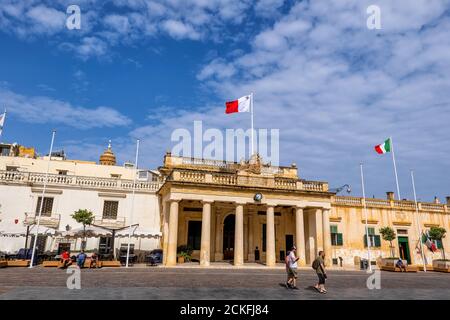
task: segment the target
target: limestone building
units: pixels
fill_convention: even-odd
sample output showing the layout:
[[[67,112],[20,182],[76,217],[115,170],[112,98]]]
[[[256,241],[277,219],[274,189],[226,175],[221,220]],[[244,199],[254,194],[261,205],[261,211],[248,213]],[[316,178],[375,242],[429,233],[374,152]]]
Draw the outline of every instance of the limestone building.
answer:
[[[338,196],[329,190],[327,182],[302,180],[296,165],[277,167],[266,164],[257,156],[240,163],[179,157],[166,153],[161,167],[154,171],[140,169],[136,189],[134,214],[130,214],[135,170],[131,165],[118,166],[110,144],[98,163],[73,160],[52,156],[48,186],[44,200],[39,243],[42,250],[57,250],[63,248],[79,251],[80,241],[63,237],[64,231],[80,228],[70,216],[77,209],[90,209],[95,215],[95,225],[117,230],[137,224],[139,232],[132,240],[136,249],[147,250],[163,248],[165,265],[172,266],[177,264],[177,248],[185,245],[194,248],[193,258],[205,266],[218,261],[232,261],[236,266],[249,262],[260,262],[271,266],[283,260],[287,252],[293,245],[297,246],[301,265],[309,265],[319,250],[325,250],[328,264],[352,266],[362,258],[367,258],[366,223],[362,205],[367,205],[369,242],[373,260],[390,255],[389,243],[381,239],[379,229],[390,225],[399,236],[394,242],[395,254],[414,264],[421,264],[419,234],[433,226],[440,226],[450,230],[449,197],[446,203],[419,203],[417,215],[414,201],[396,201],[392,192],[385,199],[368,199]],[[26,157],[4,152],[0,159],[0,251],[14,251],[24,247],[26,230],[34,227],[41,198],[48,158]],[[111,234],[100,235],[87,240],[87,249],[107,250],[129,240],[118,232],[113,243]],[[433,253],[425,248],[428,261],[442,257],[440,252]],[[450,243],[448,236],[441,244],[449,251]]]

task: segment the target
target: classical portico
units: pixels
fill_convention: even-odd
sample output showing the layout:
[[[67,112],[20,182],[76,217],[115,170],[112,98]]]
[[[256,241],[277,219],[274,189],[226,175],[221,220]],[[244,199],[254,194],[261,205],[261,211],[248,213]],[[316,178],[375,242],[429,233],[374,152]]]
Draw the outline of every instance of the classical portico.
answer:
[[[159,192],[161,202],[164,260],[165,265],[174,267],[177,263],[177,247],[187,245],[194,249],[193,259],[198,260],[201,266],[206,266],[215,261],[232,261],[237,267],[247,262],[260,262],[270,267],[283,260],[286,253],[294,244],[297,248],[301,266],[311,262],[320,250],[331,253],[330,220],[331,198],[333,194],[328,192],[327,183],[306,181],[298,178],[296,167],[273,167],[262,164],[260,159],[256,157],[249,161],[241,164],[174,157],[168,154],[165,158],[164,167],[159,168],[167,177]]]

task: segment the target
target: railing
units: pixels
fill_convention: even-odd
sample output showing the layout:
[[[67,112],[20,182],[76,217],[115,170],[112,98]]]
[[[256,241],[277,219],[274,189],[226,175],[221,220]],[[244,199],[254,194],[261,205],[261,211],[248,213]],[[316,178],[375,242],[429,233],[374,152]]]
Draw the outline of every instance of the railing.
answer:
[[[311,191],[327,191],[325,187],[326,184],[322,182],[314,181],[303,181],[303,189]]]
[[[444,211],[444,207],[445,208],[443,204],[427,203],[422,203],[421,206],[422,211]]]
[[[334,204],[338,205],[355,206],[362,206],[362,198],[354,197],[336,196],[334,199]],[[365,201],[367,207],[380,207],[391,208],[391,200],[378,199],[366,198]],[[441,204],[429,203],[419,203],[419,207],[421,211],[430,211],[445,212],[445,205]],[[404,201],[392,200],[393,208],[410,210],[412,211],[416,209],[415,202],[411,201],[403,200]]]
[[[236,175],[216,174],[212,174],[212,182],[216,184],[229,185],[235,185],[237,184],[237,180]]]
[[[125,217],[117,217],[116,219],[104,218],[96,219],[93,224],[99,226],[107,228],[111,228],[113,229],[125,227]]]
[[[48,227],[53,227],[55,228],[59,227],[60,220],[60,216],[61,215],[52,213],[53,214],[49,215],[42,213],[40,219],[40,225]],[[37,213],[25,213],[25,217],[24,224],[27,225],[32,225],[37,223],[37,218],[38,220],[39,214]]]
[[[279,178],[275,178],[275,186],[276,188],[285,189],[297,189],[297,181],[296,181],[292,179]]]
[[[73,185],[85,188],[114,189],[123,189],[128,190],[133,189],[133,180],[123,180],[111,178],[103,178],[79,176],[74,176],[53,174],[49,174],[47,182],[50,185]],[[27,183],[44,184],[46,179],[46,174],[40,173],[9,171],[0,171],[0,182],[19,183]],[[137,191],[157,191],[163,182],[158,181],[151,181],[147,182],[136,182],[135,186]]]

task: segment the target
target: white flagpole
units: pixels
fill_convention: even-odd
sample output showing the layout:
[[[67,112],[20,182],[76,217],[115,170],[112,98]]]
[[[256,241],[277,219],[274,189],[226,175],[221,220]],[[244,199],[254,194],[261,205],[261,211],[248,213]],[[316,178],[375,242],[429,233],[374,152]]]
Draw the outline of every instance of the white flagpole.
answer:
[[[138,138],[136,148],[135,169],[135,173],[133,183],[132,201],[131,205],[130,218],[130,224],[128,238],[127,252],[126,261],[126,268],[130,267],[129,266],[130,245],[131,240],[132,226],[132,222],[134,207],[135,197],[136,185],[136,181],[138,173],[138,163],[139,149],[140,141]]]
[[[53,129],[48,161],[47,164],[47,169],[44,182],[43,189],[41,196],[41,201],[37,221],[35,234],[32,252],[31,260],[29,268],[33,268],[33,264],[35,255],[36,248],[38,235],[39,233],[40,222],[42,214],[45,195],[48,182],[48,178],[49,174],[51,160],[53,147],[56,131],[54,130]]]
[[[370,241],[368,231],[368,220],[366,202],[365,191],[365,187],[363,169],[363,163],[360,163],[361,179],[363,197],[362,202],[363,200],[363,207],[365,219],[366,236],[368,256],[369,268],[368,272],[372,273],[371,258],[370,245]]]
[[[394,146],[392,137],[389,137],[390,140],[392,155],[393,162],[395,175],[396,180],[397,192],[398,196],[398,200],[400,201],[402,200],[401,198],[399,184],[397,170],[395,158]]]
[[[426,265],[426,263],[424,253],[422,239],[422,229],[420,223],[421,220],[419,216],[419,211],[416,193],[415,185],[414,174],[413,170],[411,170],[411,177],[414,195],[414,198],[416,210],[416,221],[419,237],[420,247],[423,264],[424,272],[427,272]]]
[[[255,153],[254,146],[254,108],[253,97],[253,93],[251,93],[251,152],[250,159],[254,154]]]
[[[6,108],[5,108],[2,121],[3,123],[2,127],[0,129],[0,139],[2,136],[3,130],[5,121],[6,119],[6,115],[7,113]]]

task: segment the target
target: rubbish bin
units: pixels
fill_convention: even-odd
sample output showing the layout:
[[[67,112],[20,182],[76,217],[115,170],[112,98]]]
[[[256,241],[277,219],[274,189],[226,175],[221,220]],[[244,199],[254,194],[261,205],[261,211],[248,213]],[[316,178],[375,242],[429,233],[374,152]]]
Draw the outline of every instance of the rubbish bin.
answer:
[[[362,270],[367,270],[369,266],[369,263],[367,259],[361,259],[360,264],[361,271]]]

